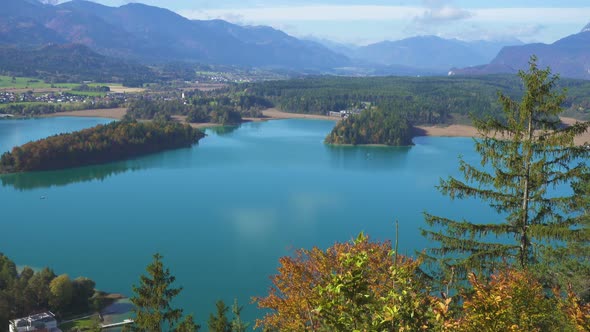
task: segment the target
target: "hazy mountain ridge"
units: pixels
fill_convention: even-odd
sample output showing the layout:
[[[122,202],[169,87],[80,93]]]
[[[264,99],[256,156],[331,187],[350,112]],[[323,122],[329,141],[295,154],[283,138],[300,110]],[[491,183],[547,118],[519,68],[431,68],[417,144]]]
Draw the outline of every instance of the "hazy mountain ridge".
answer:
[[[447,72],[451,67],[475,65],[489,62],[504,46],[512,44],[521,44],[521,41],[463,41],[456,39],[446,39],[435,36],[418,36],[395,41],[386,41],[365,46],[354,51],[351,57],[383,65],[401,65]]]
[[[218,20],[210,21],[192,21],[166,9],[135,3],[128,4],[120,7],[109,7],[87,1],[77,0],[54,6],[41,4],[32,0],[6,0],[7,4],[0,13],[0,43],[18,46],[38,46],[49,43],[80,43],[104,54],[138,59],[149,62],[185,61],[250,66],[308,69],[316,70],[332,68],[348,64],[349,60],[344,56],[331,51],[319,44],[299,40],[280,31],[267,27],[245,27]]]
[[[501,73],[515,73],[519,70],[526,69],[531,55],[536,55],[538,58],[538,65],[541,67],[550,67],[554,73],[558,73],[564,77],[583,79],[590,79],[590,24],[582,29],[580,33],[574,34],[561,39],[551,44],[536,43],[503,48],[493,60],[489,64],[471,67],[457,69],[457,68],[452,69],[451,73],[455,75],[479,75]]]

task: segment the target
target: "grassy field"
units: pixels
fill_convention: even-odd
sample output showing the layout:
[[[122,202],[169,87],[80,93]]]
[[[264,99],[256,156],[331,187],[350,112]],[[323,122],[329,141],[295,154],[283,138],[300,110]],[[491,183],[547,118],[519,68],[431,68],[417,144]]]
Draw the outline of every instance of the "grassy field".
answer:
[[[59,325],[59,328],[64,331],[90,330],[91,328],[95,327],[98,321],[98,315],[93,315],[93,316]]]
[[[0,89],[43,89],[54,88],[71,89],[75,87],[81,85],[78,83],[54,83],[56,84],[47,83],[39,79],[28,77],[15,77],[0,75]],[[122,88],[121,84],[111,83],[90,83],[89,86],[109,86],[115,88]]]
[[[0,76],[0,88],[26,89],[27,88],[33,89],[52,88],[52,86],[52,84],[46,83],[43,81],[38,79],[27,77],[16,77],[4,76]],[[56,83],[53,87],[58,88],[73,88],[79,84],[63,83]]]
[[[51,103],[51,104],[43,102],[16,102],[18,103],[14,103],[0,104],[0,113],[3,109],[16,105],[32,106],[47,105],[52,105],[56,106],[59,105],[62,107],[62,111],[70,111],[83,109],[87,108],[85,104],[83,103]]]

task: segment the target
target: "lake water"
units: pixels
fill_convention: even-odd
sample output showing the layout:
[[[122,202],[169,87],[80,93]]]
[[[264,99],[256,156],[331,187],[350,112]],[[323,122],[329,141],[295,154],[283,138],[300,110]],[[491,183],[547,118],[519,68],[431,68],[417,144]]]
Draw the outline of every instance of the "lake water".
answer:
[[[242,304],[249,303],[252,296],[264,296],[270,284],[269,276],[276,272],[279,257],[290,254],[297,248],[317,246],[325,248],[337,241],[348,241],[362,231],[379,240],[395,239],[394,221],[399,220],[399,246],[401,253],[413,254],[431,245],[420,235],[424,211],[451,217],[469,218],[486,214],[486,223],[495,215],[486,207],[475,201],[452,201],[438,193],[434,187],[442,176],[457,175],[457,158],[461,153],[468,162],[478,162],[471,139],[419,137],[414,140],[416,146],[400,148],[333,147],[324,145],[323,140],[335,123],[329,121],[304,120],[282,120],[244,124],[238,128],[207,131],[208,136],[192,148],[171,151],[124,162],[63,171],[12,175],[0,177],[1,238],[0,249],[18,264],[36,267],[49,266],[59,273],[93,278],[101,290],[131,295],[131,285],[136,283],[154,253],[159,251],[184,290],[176,302],[204,325],[218,298],[231,304],[236,296]],[[89,127],[109,120],[89,118],[49,118],[34,120],[0,120],[0,151],[9,150],[12,146],[53,134]],[[246,318],[251,319],[258,314],[252,304],[245,309]]]

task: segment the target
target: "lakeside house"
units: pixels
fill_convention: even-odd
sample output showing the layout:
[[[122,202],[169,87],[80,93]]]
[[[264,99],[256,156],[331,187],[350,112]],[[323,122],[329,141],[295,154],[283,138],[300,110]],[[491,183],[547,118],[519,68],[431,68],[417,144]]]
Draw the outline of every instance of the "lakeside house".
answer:
[[[53,313],[49,311],[41,313],[22,318],[17,319],[10,321],[9,328],[9,332],[30,332],[34,331],[43,332],[62,332],[57,326],[57,322]]]
[[[337,117],[346,118],[350,116],[351,115],[355,115],[360,114],[363,110],[364,109],[360,109],[356,108],[358,109],[345,110],[337,111],[329,111],[327,115],[331,117]]]

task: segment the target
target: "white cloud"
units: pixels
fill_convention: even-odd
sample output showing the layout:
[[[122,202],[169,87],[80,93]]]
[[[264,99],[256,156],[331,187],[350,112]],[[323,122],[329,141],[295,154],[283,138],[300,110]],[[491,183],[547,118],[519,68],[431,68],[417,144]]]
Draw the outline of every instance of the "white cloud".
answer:
[[[178,12],[184,16],[193,19],[208,19],[225,17],[229,14],[239,14],[247,20],[257,22],[282,21],[346,21],[369,20],[389,20],[396,19],[401,20],[420,15],[424,10],[418,7],[392,6],[347,6],[316,5],[312,6],[271,7],[255,8],[233,9],[191,10],[182,10]]]
[[[423,1],[426,8],[424,13],[414,18],[414,22],[421,24],[436,24],[450,21],[454,21],[466,19],[471,17],[474,15],[469,11],[451,5],[450,1],[438,0],[426,0]]]
[[[455,19],[465,19],[469,21],[493,22],[536,23],[544,23],[583,22],[582,27],[590,19],[590,7],[578,8],[510,8],[460,9],[447,4],[436,7],[388,6],[366,5],[302,5],[279,7],[239,8],[199,10],[179,10],[179,14],[192,19],[208,19],[228,17],[239,17],[244,20],[253,22],[320,21],[359,21],[368,20],[372,21],[387,20],[411,21],[416,18],[436,20],[442,21]]]

